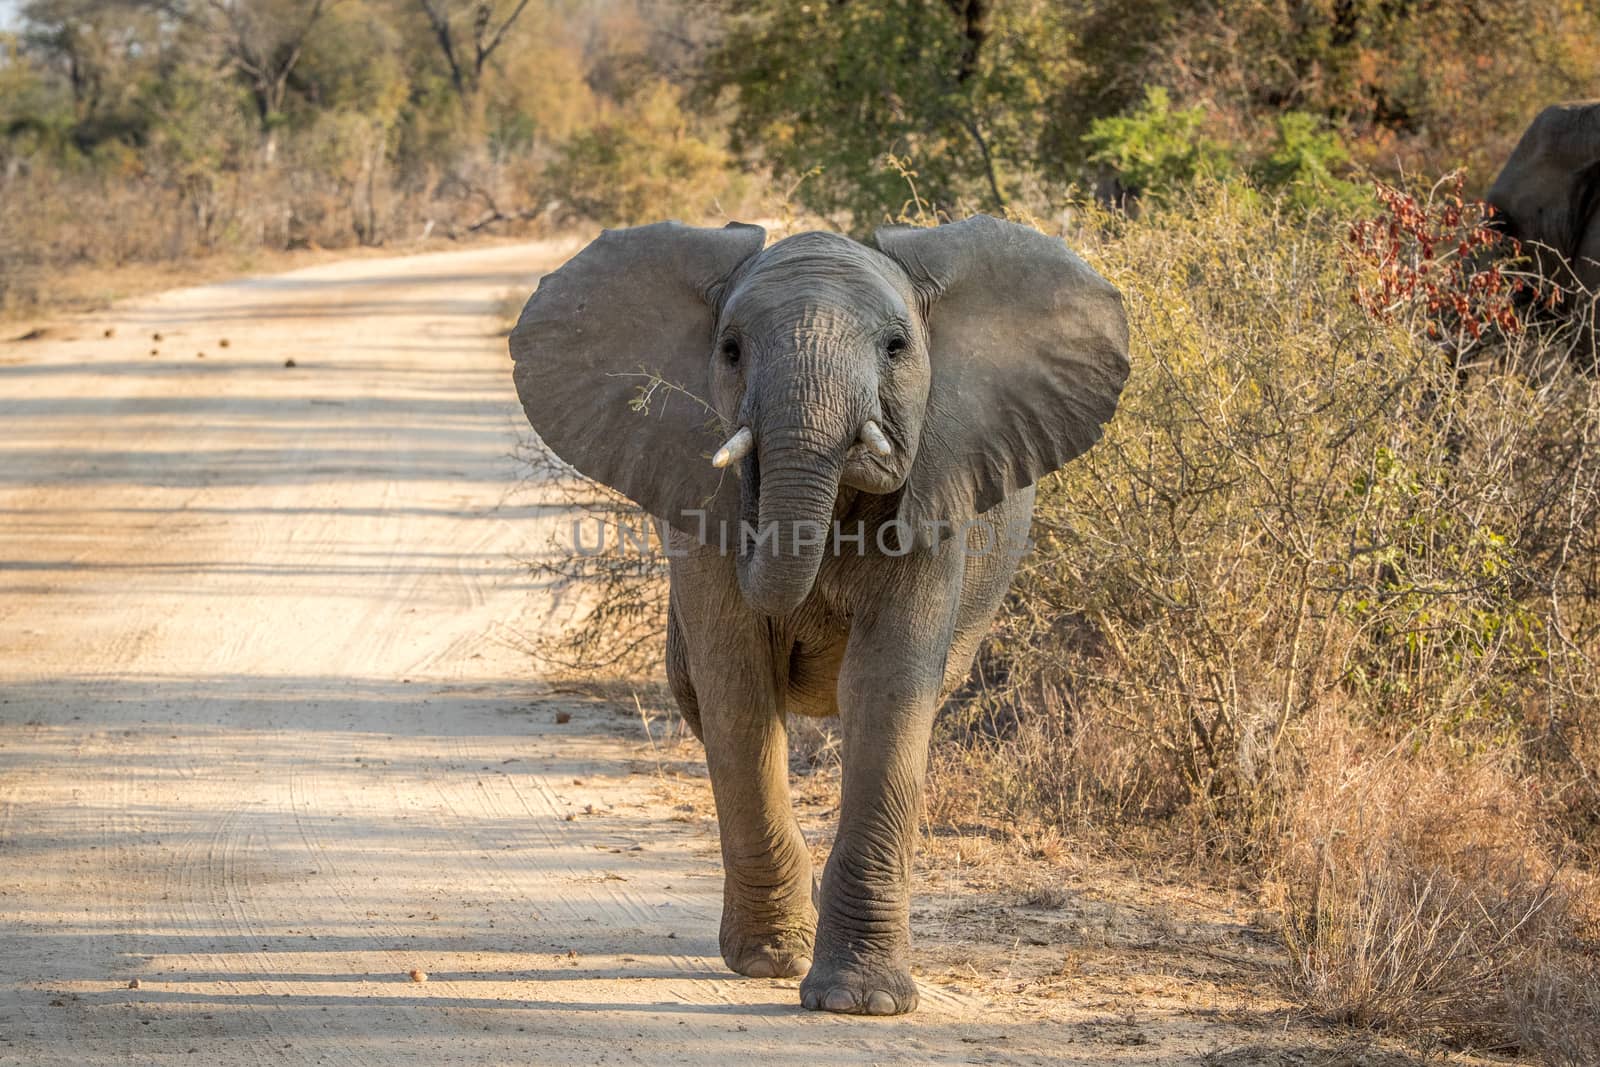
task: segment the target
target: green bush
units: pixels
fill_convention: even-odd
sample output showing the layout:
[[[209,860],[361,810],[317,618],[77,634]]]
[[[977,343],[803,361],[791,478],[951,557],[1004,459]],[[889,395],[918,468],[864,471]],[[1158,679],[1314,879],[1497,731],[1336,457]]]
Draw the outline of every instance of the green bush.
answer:
[[[1256,148],[1215,139],[1208,131],[1210,124],[1206,110],[1200,105],[1176,110],[1166,89],[1149,87],[1143,103],[1125,114],[1093,121],[1083,139],[1089,151],[1088,160],[1113,175],[1133,198],[1156,199],[1187,196],[1198,180],[1236,180],[1248,175],[1254,186],[1273,195],[1284,194],[1289,205],[1301,210],[1328,210],[1345,214],[1373,203],[1368,191],[1342,176],[1349,170],[1350,154],[1337,133],[1324,127],[1315,116],[1302,112],[1288,112],[1275,117],[1273,140]]]
[[[1315,116],[1302,112],[1289,112],[1277,117],[1275,140],[1250,167],[1251,177],[1265,189],[1286,191],[1291,203],[1303,209],[1333,207],[1348,210],[1371,205],[1371,197],[1364,188],[1339,176],[1349,167],[1350,153],[1336,132],[1322,128]]]
[[[1174,110],[1167,90],[1151,86],[1140,105],[1126,114],[1095,120],[1084,137],[1089,162],[1110,167],[1128,191],[1136,196],[1160,196],[1178,193],[1200,177],[1222,177],[1235,170],[1228,148],[1206,135],[1206,112],[1200,107]]]

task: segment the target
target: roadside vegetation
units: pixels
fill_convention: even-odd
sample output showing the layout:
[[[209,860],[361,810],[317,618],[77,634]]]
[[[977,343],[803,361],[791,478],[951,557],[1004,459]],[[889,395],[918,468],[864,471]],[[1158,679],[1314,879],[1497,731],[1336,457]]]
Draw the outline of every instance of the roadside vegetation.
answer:
[[[281,0],[100,4],[37,0],[0,52],[0,305],[48,302],[52,276],[87,265],[161,263],[233,250],[376,245],[677,218],[765,217],[777,233],[1003,212],[1065,236],[1125,293],[1135,372],[1103,443],[1042,486],[1032,551],[970,681],[944,708],[936,741],[927,825],[1056,834],[1084,849],[1133,853],[1249,890],[1286,953],[1283,987],[1320,1018],[1438,1048],[1489,1050],[1560,1064],[1593,1063],[1600,1035],[1600,381],[1570,356],[1585,335],[1570,313],[1595,294],[1559,293],[1493,234],[1475,200],[1536,110],[1552,100],[1600,96],[1600,16],[1590,4],[1220,3],[925,0],[448,3],[444,0]],[[633,554],[562,558],[544,566],[583,591],[587,620],[535,650],[552,665],[650,682],[659,668],[665,603],[660,566]],[[591,485],[563,480],[573,505],[636,527],[633,513]],[[828,732],[806,725],[804,763],[833,758]],[[560,479],[536,453],[529,471]]]
[[[1471,1047],[1541,1053],[1554,1062],[1589,1063],[1600,1042],[1594,926],[1600,910],[1600,536],[1600,382],[1570,366],[1571,325],[1529,326],[1512,306],[1538,279],[1485,273],[1460,254],[1495,241],[1449,183],[1408,193],[1387,188],[1372,221],[1355,225],[1232,185],[1202,185],[1139,220],[1099,219],[1078,240],[1127,297],[1136,371],[1105,440],[1043,486],[1030,554],[968,694],[944,714],[932,819],[1041,820],[1090,841],[1148,840],[1211,869],[1248,875],[1289,952],[1288,984],[1327,1019]]]
[[[0,33],[0,312],[48,308],[61,299],[63,273],[172,264],[297,249],[371,247],[406,249],[422,242],[551,230],[581,221],[638,221],[661,213],[700,216],[718,202],[737,212],[749,180],[734,166],[716,122],[685,108],[683,80],[672,74],[695,41],[678,39],[682,12],[626,3],[583,5],[551,0],[118,0],[29,0],[13,33]]]

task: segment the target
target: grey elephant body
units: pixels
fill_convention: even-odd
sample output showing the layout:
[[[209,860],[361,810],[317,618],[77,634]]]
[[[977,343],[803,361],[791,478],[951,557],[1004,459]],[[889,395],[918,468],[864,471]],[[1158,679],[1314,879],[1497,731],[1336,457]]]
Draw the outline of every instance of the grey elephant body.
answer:
[[[1584,316],[1585,328],[1576,352],[1580,362],[1595,365],[1592,299],[1600,290],[1600,101],[1553,104],[1539,113],[1520,139],[1485,198],[1496,209],[1496,225],[1508,236],[1520,241],[1538,266],[1540,274],[1570,291],[1579,290],[1575,299],[1569,296],[1564,310]]]
[[[826,718],[840,713],[837,683],[855,619],[869,617],[880,602],[902,600],[920,620],[949,618],[940,688],[942,697],[963,683],[1006,593],[1020,555],[1025,551],[1035,492],[1027,486],[984,514],[968,544],[945,543],[933,552],[909,557],[885,551],[868,532],[858,547],[852,538],[840,553],[825,555],[811,593],[798,609],[778,619],[749,613],[745,620],[766,660],[757,678],[772,680],[786,713]],[[751,611],[740,596],[736,570],[729,556],[667,526],[672,553],[666,670],[676,701],[696,737],[703,739],[690,656],[690,633],[719,633],[725,624],[710,626],[711,621]],[[884,500],[846,489],[837,508],[839,528],[848,533],[859,525],[869,532],[889,520]],[[679,606],[680,600],[693,598],[693,605]],[[715,645],[704,650],[715,656]]]
[[[828,980],[808,981],[806,1006],[884,1014],[912,1010],[917,1000],[907,966],[911,840],[932,716],[941,696],[963,681],[1009,585],[1035,500],[1030,486],[984,514],[999,541],[891,556],[869,542],[863,554],[826,555],[808,598],[781,618],[762,615],[744,601],[732,559],[677,533],[669,610],[668,677],[680,707],[706,751],[715,789],[727,884],[721,930],[721,950],[731,969],[751,976],[799,976],[813,972],[815,905],[820,904],[822,926],[837,933],[820,939]],[[841,716],[847,734],[840,830],[819,901],[813,900],[811,862],[788,802],[785,715]],[[881,519],[882,499],[846,491],[840,522]],[[866,954],[850,949],[850,931],[866,926],[883,934]],[[854,872],[840,862],[853,854],[870,862]],[[904,734],[903,743],[877,743],[878,732]]]
[[[1126,326],[1117,292],[1053,237],[982,216],[931,230],[880,230],[873,247],[830,234],[801,234],[765,249],[755,227],[698,230],[671,223],[607,233],[538,287],[511,339],[518,390],[532,425],[560,457],[632,498],[663,521],[671,549],[667,676],[684,715],[704,743],[718,812],[726,876],[720,949],[731,968],[752,977],[802,976],[801,1001],[810,1008],[884,1015],[912,1010],[918,997],[909,970],[909,876],[932,720],[941,696],[965,677],[1025,547],[1036,479],[1090,446],[1111,414],[1126,374]],[[843,768],[839,829],[819,890],[789,801],[786,715],[841,715]]]

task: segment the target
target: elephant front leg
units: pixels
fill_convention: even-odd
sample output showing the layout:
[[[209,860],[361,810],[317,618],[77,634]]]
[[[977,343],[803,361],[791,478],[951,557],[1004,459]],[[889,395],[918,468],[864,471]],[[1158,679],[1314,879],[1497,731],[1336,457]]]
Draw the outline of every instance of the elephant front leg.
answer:
[[[813,903],[811,856],[794,818],[788,793],[786,732],[772,694],[752,690],[740,698],[702,700],[702,727],[718,817],[725,874],[724,897],[719,940],[723,960],[736,973],[759,978],[803,976],[810,968],[817,917]]]
[[[840,680],[844,773],[839,830],[822,881],[814,964],[801,986],[802,1004],[812,1010],[882,1015],[910,1012],[919,999],[909,966],[909,886],[931,728],[943,666],[941,639],[947,643],[948,631],[937,631],[907,645],[902,634],[852,641]],[[910,625],[929,626],[925,618]]]
[[[788,792],[787,744],[768,624],[748,611],[738,599],[736,581],[717,570],[717,560],[674,560],[673,618],[677,628],[675,650],[683,683],[692,687],[717,810],[725,875],[724,901],[719,938],[722,957],[734,972],[753,977],[798,977],[810,969],[816,922],[810,854],[795,820]]]

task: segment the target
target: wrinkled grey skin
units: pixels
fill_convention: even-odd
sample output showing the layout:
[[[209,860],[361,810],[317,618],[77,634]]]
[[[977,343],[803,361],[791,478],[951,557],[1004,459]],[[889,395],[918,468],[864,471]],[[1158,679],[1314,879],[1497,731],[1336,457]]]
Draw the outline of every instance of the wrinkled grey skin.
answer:
[[[1496,223],[1505,233],[1525,243],[1525,252],[1536,258],[1542,274],[1569,288],[1576,283],[1592,293],[1600,291],[1600,102],[1554,104],[1540,112],[1523,135],[1485,198],[1497,210]]]
[[[1061,242],[1028,228],[982,216],[933,229],[881,229],[870,246],[828,233],[799,234],[765,249],[759,227],[699,229],[668,223],[606,233],[538,286],[510,340],[517,388],[530,422],[559,457],[631,498],[667,524],[672,548],[667,674],[686,719],[704,743],[715,795],[726,876],[720,943],[727,965],[749,977],[804,976],[800,997],[807,1008],[878,1015],[911,1011],[918,998],[908,967],[910,867],[932,718],[940,697],[965,676],[1024,546],[1035,480],[1091,446],[1112,414],[1128,369],[1121,297]],[[844,777],[838,834],[818,891],[787,792],[786,714],[841,715]],[[708,457],[741,426],[753,431],[754,451],[723,472]],[[798,521],[827,526],[864,524],[864,543],[789,536]],[[881,426],[893,449],[882,457],[857,439],[867,419]],[[737,534],[741,518],[754,530],[777,526],[779,540],[754,548]],[[980,515],[986,524],[962,539],[941,532]],[[642,389],[651,392],[647,412],[630,408]],[[725,551],[719,523],[733,524]]]

